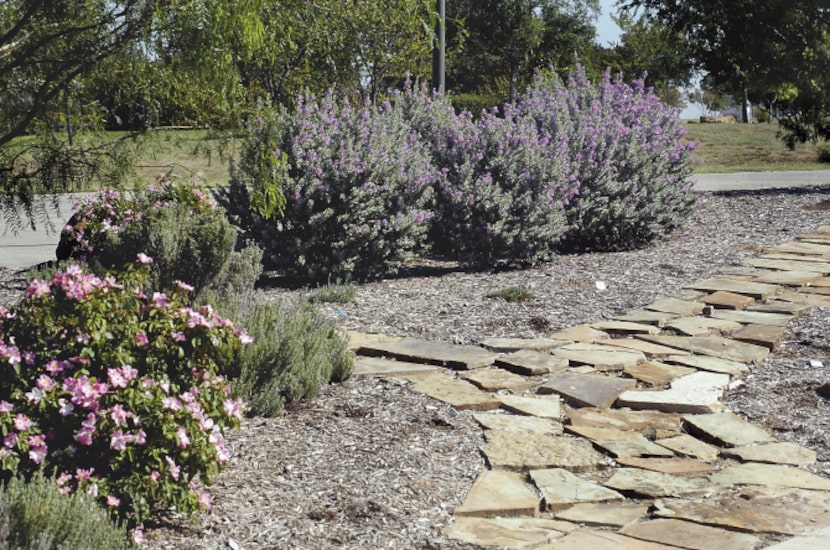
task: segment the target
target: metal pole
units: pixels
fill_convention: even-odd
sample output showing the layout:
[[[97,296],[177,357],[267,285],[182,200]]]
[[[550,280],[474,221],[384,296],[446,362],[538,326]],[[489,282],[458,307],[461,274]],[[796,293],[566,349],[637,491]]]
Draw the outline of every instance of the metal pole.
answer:
[[[437,43],[433,49],[433,62],[432,89],[442,94],[445,94],[445,51],[446,47],[445,28],[446,17],[445,12],[445,0],[436,0],[436,7],[438,14],[438,20],[436,26]]]

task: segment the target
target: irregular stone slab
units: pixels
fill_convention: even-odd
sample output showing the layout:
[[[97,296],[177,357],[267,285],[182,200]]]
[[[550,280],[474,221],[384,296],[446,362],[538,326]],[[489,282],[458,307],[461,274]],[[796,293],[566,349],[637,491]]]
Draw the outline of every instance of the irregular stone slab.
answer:
[[[812,307],[830,307],[830,297],[825,296],[797,293],[790,289],[784,289],[776,295],[776,300],[786,301],[798,304],[803,304]]]
[[[787,271],[809,271],[825,275],[830,274],[830,263],[817,261],[806,261],[762,257],[758,258],[752,258],[745,260],[746,263],[758,267]]]
[[[682,434],[677,436],[655,440],[655,443],[673,451],[678,454],[697,458],[706,461],[715,461],[719,455],[720,450],[719,448],[704,442],[688,434]]]
[[[690,413],[706,413],[722,410],[724,405],[720,402],[723,393],[729,382],[729,376],[724,374],[707,372],[696,372],[674,380],[668,390],[654,391],[631,390],[620,394],[617,400],[617,406],[640,410],[649,409],[667,412]]]
[[[830,234],[830,225],[822,225],[824,226],[820,226],[814,230],[814,233],[821,234]]]
[[[390,356],[398,359],[420,363],[430,364],[457,369],[469,369],[485,367],[494,363],[498,355],[478,347],[454,345],[442,342],[408,339],[399,341],[387,342],[367,343],[358,350],[361,355],[384,356]]]
[[[745,266],[731,266],[721,270],[721,276],[731,279],[742,280],[751,281],[754,277],[771,271],[769,270]]]
[[[776,533],[788,535],[798,535],[819,525],[830,525],[830,496],[827,492],[796,489],[770,488],[761,487],[753,488],[747,487],[740,491],[715,493],[707,498],[697,499],[664,499],[654,514],[661,517],[670,517],[754,533]]]
[[[812,257],[799,254],[775,252],[769,252],[758,256],[761,258],[766,259],[783,260],[799,262],[819,262],[824,261],[825,258],[813,256]],[[781,268],[767,268],[769,271]]]
[[[510,414],[476,413],[472,416],[482,427],[488,430],[506,431],[520,433],[524,433],[535,436],[554,436],[563,434],[563,427],[560,421],[549,418],[543,418],[532,416],[522,416]]]
[[[830,491],[830,479],[816,475],[798,468],[776,464],[752,463],[745,463],[734,466],[730,466],[710,476],[710,481],[723,485],[758,485],[770,487],[782,487]]]
[[[501,390],[512,390],[518,394],[532,386],[532,382],[526,378],[499,368],[484,368],[460,373],[459,377],[469,382],[483,390],[491,392]]]
[[[702,495],[712,492],[714,488],[710,480],[704,477],[690,477],[678,476],[636,468],[619,468],[609,480],[605,482],[606,486],[625,493],[631,493],[645,497],[652,498],[689,495]]]
[[[453,539],[479,546],[506,548],[526,548],[549,542],[574,530],[577,526],[568,522],[539,518],[488,518],[466,517],[456,517],[453,524],[449,525],[443,529],[444,535]]]
[[[701,302],[684,300],[670,297],[663,297],[646,306],[646,309],[661,312],[675,314],[679,316],[689,316],[698,315],[703,312],[705,305]]]
[[[536,516],[540,506],[540,500],[532,489],[526,483],[524,474],[497,470],[484,470],[477,478],[467,494],[463,503],[453,511],[456,516],[505,517],[528,516],[532,517]]]
[[[830,287],[818,287],[809,286],[803,287],[799,291],[810,294],[823,295],[825,296],[830,295]]]
[[[706,295],[706,293],[695,290],[689,288],[685,288],[669,296],[683,300],[694,301],[700,301],[700,297],[701,298]]]
[[[559,468],[554,469],[530,470],[530,477],[542,494],[544,510],[555,512],[563,510],[577,503],[590,502],[599,503],[624,501],[625,497],[619,493],[598,484],[583,480],[566,470]]]
[[[748,296],[755,299],[764,300],[776,293],[778,287],[774,285],[739,280],[728,277],[716,277],[690,284],[689,288],[711,292],[720,291],[725,291]]]
[[[671,355],[681,354],[689,352],[683,352],[676,349],[652,343],[637,339],[629,338],[622,338],[620,339],[611,339],[606,342],[607,345],[641,352],[650,359]]]
[[[436,372],[441,369],[437,366],[391,360],[375,357],[370,357],[360,356],[355,359],[354,366],[353,375],[358,376],[398,376],[417,373]]]
[[[830,547],[830,527],[819,529],[811,533],[795,537],[774,545],[766,547],[766,550],[825,550]]]
[[[557,396],[539,397],[527,397],[511,395],[498,395],[497,398],[501,401],[502,407],[506,410],[519,414],[544,418],[550,418],[559,419],[561,415],[560,401]]]
[[[624,369],[625,374],[643,382],[656,386],[665,386],[675,379],[695,372],[695,369],[692,368],[651,361]]]
[[[754,281],[773,284],[796,287],[800,287],[812,284],[813,281],[820,278],[820,275],[812,272],[802,271],[772,271],[772,272],[756,277]]]
[[[778,326],[754,324],[750,324],[732,334],[731,337],[736,340],[742,341],[757,345],[767,347],[770,351],[777,350],[786,331],[787,326]]]
[[[403,338],[389,335],[374,333],[365,333],[357,331],[345,331],[349,343],[348,345],[350,350],[357,353],[363,346],[372,344],[396,341],[402,340]]]
[[[619,503],[580,503],[562,511],[555,513],[554,517],[575,523],[586,525],[620,527],[636,522],[646,515],[650,503],[627,502]],[[583,546],[582,548],[596,548],[593,546]],[[625,546],[615,548],[629,548]]]
[[[738,310],[742,310],[747,306],[755,302],[755,299],[749,296],[726,291],[717,291],[701,299],[701,301],[716,308]]]
[[[559,331],[549,336],[553,339],[569,340],[575,342],[591,343],[609,338],[609,334],[602,331],[591,328],[589,324],[582,324]]]
[[[634,310],[621,315],[613,316],[614,320],[654,325],[658,327],[662,327],[668,322],[679,317],[675,314],[656,311],[640,310]]]
[[[785,326],[792,320],[792,316],[784,314],[758,312],[752,311],[716,310],[711,314],[711,318],[722,319],[737,322],[744,324],[760,324],[776,326]]]
[[[659,328],[650,324],[646,324],[618,320],[614,321],[605,321],[594,323],[590,325],[593,328],[614,334],[636,334],[640,333],[651,334],[655,334],[659,332]]]
[[[586,407],[577,409],[567,409],[565,413],[570,420],[572,426],[604,427],[625,430],[641,431],[650,429],[681,433],[681,415],[672,413],[664,413],[656,411],[634,411],[623,409],[602,409]]]
[[[819,277],[821,278],[814,279],[810,284],[810,286],[819,287],[830,287],[830,277]]]
[[[670,519],[658,519],[625,526],[619,533],[638,539],[691,550],[708,550],[717,549],[740,550],[753,550],[761,544],[761,539],[755,536],[685,521]]]
[[[580,366],[569,367],[566,372],[576,374],[596,374],[599,372],[595,368],[589,365],[578,365]]]
[[[721,451],[721,455],[728,458],[735,458],[745,462],[757,462],[775,464],[782,464],[798,466],[807,466],[815,463],[817,459],[816,452],[793,443],[787,442],[779,442],[731,448]]]
[[[567,372],[555,375],[546,383],[540,386],[537,391],[542,394],[554,393],[560,395],[571,405],[577,407],[590,407],[605,408],[611,405],[617,398],[620,393],[636,386],[636,382],[628,379],[607,377],[593,374],[579,374]]]
[[[830,237],[827,233],[816,232],[812,233],[808,233],[799,235],[798,238],[799,240],[809,242],[816,242],[822,244],[826,243],[830,244]]]
[[[690,356],[677,355],[667,357],[662,360],[668,363],[684,365],[698,369],[713,372],[727,374],[734,376],[746,373],[750,370],[748,366],[739,362],[707,356],[696,355]]]
[[[776,246],[770,249],[770,252],[775,253],[786,253],[811,256],[821,256],[830,255],[830,245],[796,241],[791,241]]]
[[[709,474],[716,471],[716,467],[706,462],[694,459],[672,458],[650,458],[633,457],[629,458],[618,458],[617,462],[624,466],[628,466],[675,476],[701,476]]]
[[[568,367],[569,363],[566,359],[555,356],[545,352],[530,350],[521,350],[510,354],[502,356],[496,359],[495,364],[499,367],[510,371],[520,375],[529,376],[560,372]]]
[[[775,438],[765,430],[748,422],[743,418],[731,412],[696,415],[684,415],[682,419],[689,433],[700,437],[721,446],[730,447],[739,447],[757,443],[763,443],[776,442]]]
[[[686,336],[704,336],[716,333],[728,333],[739,329],[743,326],[738,322],[719,319],[715,319],[708,317],[695,316],[693,317],[684,317],[668,322],[665,327]]]
[[[784,301],[774,300],[766,303],[757,303],[754,305],[747,308],[748,310],[753,311],[789,314],[795,317],[799,316],[802,313],[811,309],[811,306],[804,304],[800,304]]]
[[[580,438],[564,437],[530,437],[526,434],[500,431],[486,431],[487,442],[480,448],[492,468],[519,471],[526,471],[535,469],[564,468],[572,472],[580,472],[591,471],[607,467],[606,457],[593,448],[590,442]]]
[[[576,343],[553,349],[553,354],[567,360],[574,365],[589,365],[600,371],[607,371],[622,370],[626,367],[646,361],[645,355],[639,351],[631,350],[626,350],[616,347],[600,344]]]
[[[481,341],[482,346],[494,352],[514,352],[522,350],[545,351],[573,342],[568,340],[559,340],[547,338],[526,339],[516,338],[486,338]]]
[[[605,531],[580,530],[572,532],[566,536],[546,545],[541,546],[536,550],[658,550],[666,550],[665,546]]]
[[[742,363],[748,363],[760,361],[769,354],[769,350],[764,347],[737,341],[717,336],[708,336],[692,337],[661,335],[641,335],[639,338],[687,351],[734,361]]]
[[[460,410],[475,410],[479,411],[496,409],[501,406],[501,402],[489,393],[482,391],[467,382],[448,377],[441,372],[412,375],[406,375],[413,383],[414,390],[449,404]]]
[[[673,452],[655,444],[647,439],[639,432],[627,430],[621,430],[614,428],[606,428],[570,425],[565,427],[566,431],[586,438],[592,441],[595,445],[615,458],[644,457],[674,457]]]

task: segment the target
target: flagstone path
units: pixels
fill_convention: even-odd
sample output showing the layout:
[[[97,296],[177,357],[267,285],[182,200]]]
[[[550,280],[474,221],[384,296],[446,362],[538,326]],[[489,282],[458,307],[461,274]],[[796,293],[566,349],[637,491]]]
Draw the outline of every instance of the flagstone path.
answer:
[[[662,297],[646,307],[607,321],[577,326],[534,340],[487,338],[480,348],[352,332],[351,345],[357,356],[355,375],[408,378],[416,390],[463,410],[472,410],[484,433],[481,451],[487,465],[455,512],[455,522],[444,529],[447,536],[477,545],[502,548],[647,550],[661,548],[749,550],[763,548],[778,550],[830,548],[830,469],[821,470],[813,451],[791,443],[778,442],[769,432],[724,409],[721,396],[732,380],[747,373],[779,346],[788,321],[812,307],[830,307],[830,225],[777,247],[718,277],[692,283],[681,295]]]

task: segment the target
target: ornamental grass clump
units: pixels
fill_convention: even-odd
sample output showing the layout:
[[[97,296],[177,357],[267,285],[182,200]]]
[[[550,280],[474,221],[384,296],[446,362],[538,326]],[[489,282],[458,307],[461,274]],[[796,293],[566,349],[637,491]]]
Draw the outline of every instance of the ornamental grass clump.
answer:
[[[61,492],[90,494],[115,517],[139,524],[157,510],[172,507],[185,514],[210,505],[209,495],[202,489],[229,459],[224,437],[225,430],[238,426],[243,414],[243,402],[231,397],[229,382],[221,368],[251,338],[208,306],[192,308],[191,287],[179,281],[169,292],[143,293],[152,258],[139,253],[137,266],[115,276],[98,277],[73,264],[54,274],[50,280],[31,280],[24,299],[11,310],[0,309],[0,447],[0,479],[10,479],[14,474],[28,478],[39,471],[54,472]]]

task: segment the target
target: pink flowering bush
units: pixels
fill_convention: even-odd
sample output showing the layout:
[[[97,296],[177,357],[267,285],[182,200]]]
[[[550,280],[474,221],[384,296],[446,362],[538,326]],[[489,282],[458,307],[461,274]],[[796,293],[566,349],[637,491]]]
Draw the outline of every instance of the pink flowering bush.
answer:
[[[46,280],[32,280],[22,302],[9,311],[0,307],[0,477],[7,479],[16,473],[27,477],[38,471],[54,472],[62,492],[91,494],[115,516],[140,523],[154,511],[171,506],[186,513],[210,504],[203,488],[230,458],[223,435],[228,428],[239,426],[244,404],[231,397],[231,388],[221,368],[251,338],[209,307],[190,308],[192,287],[180,282],[167,292],[142,292],[152,258],[141,254],[138,264],[116,277],[98,277],[73,264]]]

